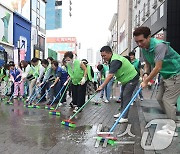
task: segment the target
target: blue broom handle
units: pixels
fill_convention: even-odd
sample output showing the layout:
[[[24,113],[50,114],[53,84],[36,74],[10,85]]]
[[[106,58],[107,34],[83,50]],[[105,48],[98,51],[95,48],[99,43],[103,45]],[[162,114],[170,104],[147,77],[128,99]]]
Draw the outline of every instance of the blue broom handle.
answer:
[[[49,88],[43,95],[37,102],[35,105],[37,105],[42,99],[50,90],[52,88]]]
[[[36,92],[31,96],[29,101],[28,104],[32,103],[31,102],[35,100],[36,96],[41,90],[45,85],[46,83],[41,87],[38,87],[37,94]],[[35,84],[35,87],[33,88],[33,92],[37,86]]]
[[[65,86],[64,84],[61,89],[59,91],[55,98],[53,100],[51,104],[49,105],[51,106],[59,95]]]
[[[34,97],[32,98],[31,102],[35,100],[37,95],[38,94],[39,94],[40,91],[45,87],[46,83],[44,83],[43,86],[38,88],[37,93],[35,93]]]
[[[63,94],[62,94],[58,104],[57,105],[55,109],[56,110],[57,109],[59,104],[60,104],[63,97],[71,81],[72,80],[67,79],[66,81],[67,83],[67,81],[69,82],[65,85],[64,84],[59,93],[60,95],[61,92],[64,88],[66,86],[65,90],[64,90]],[[56,97],[55,99],[52,101],[55,101]],[[53,104],[52,102],[51,105]],[[68,81],[68,80],[69,80],[70,81]]]
[[[120,115],[119,117],[116,121],[112,127],[109,132],[113,132],[113,131],[119,122],[120,120],[124,115],[127,111],[130,106],[134,101],[135,99],[138,95],[142,89],[141,87],[140,87],[135,94],[126,107]]]

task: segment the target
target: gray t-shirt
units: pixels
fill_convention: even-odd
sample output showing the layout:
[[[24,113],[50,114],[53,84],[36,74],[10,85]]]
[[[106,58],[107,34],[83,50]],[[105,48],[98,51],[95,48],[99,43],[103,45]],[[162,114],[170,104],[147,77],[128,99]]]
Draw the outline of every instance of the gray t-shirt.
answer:
[[[115,74],[118,70],[119,69],[121,68],[122,64],[122,62],[118,60],[114,60],[110,63],[109,72],[111,74]]]
[[[168,46],[167,45],[163,43],[160,43],[156,46],[155,51],[155,56],[154,61],[155,63],[159,61],[162,61],[167,53],[168,51]],[[144,56],[143,57],[144,61],[148,62]]]

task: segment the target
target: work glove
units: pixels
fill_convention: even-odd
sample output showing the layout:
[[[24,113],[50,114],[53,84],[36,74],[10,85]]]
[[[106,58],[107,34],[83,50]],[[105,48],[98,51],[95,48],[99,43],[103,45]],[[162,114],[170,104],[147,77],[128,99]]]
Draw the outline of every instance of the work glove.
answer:
[[[81,85],[84,85],[86,81],[86,78],[84,76],[80,82]]]

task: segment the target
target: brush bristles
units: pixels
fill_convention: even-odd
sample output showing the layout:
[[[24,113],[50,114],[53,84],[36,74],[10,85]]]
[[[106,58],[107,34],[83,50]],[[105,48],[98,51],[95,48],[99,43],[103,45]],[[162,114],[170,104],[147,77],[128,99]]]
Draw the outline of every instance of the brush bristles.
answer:
[[[45,109],[52,110],[54,110],[54,108],[50,106],[45,106]]]
[[[62,121],[61,124],[67,126],[75,128],[77,126],[73,123],[71,123],[66,121]]]
[[[13,103],[11,102],[6,102],[7,105],[13,105]]]
[[[57,115],[60,116],[60,112],[50,111],[49,114],[53,115]]]
[[[33,105],[32,108],[36,108],[40,109],[40,106],[36,105]]]

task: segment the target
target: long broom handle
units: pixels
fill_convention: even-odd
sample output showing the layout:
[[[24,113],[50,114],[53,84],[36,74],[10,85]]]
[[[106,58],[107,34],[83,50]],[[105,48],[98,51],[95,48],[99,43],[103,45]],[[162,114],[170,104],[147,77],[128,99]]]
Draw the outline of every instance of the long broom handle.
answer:
[[[119,122],[122,117],[127,111],[130,106],[134,101],[138,95],[139,93],[142,89],[141,87],[140,87],[135,94],[126,107],[120,115],[118,119],[116,121],[112,127],[109,132],[113,132],[113,131]]]
[[[36,91],[35,92],[30,99],[28,104],[29,104],[34,101],[38,93],[43,89],[46,84],[45,82],[42,87],[38,87],[37,94]],[[34,85],[36,86],[33,88],[33,91],[36,89],[34,88],[38,86]]]
[[[37,105],[42,99],[50,90],[52,88],[49,88],[43,95],[37,102],[35,105]]]
[[[71,81],[71,79],[67,79],[68,83],[66,84],[68,85],[64,85],[63,86],[61,90],[59,91],[61,92],[63,88],[64,90],[64,91],[63,94],[62,94],[60,99],[55,109],[56,111],[58,107],[61,102],[62,99]],[[65,90],[64,88],[66,86]],[[69,80],[70,81],[68,81],[68,80]],[[54,98],[54,100],[55,100],[55,99]]]
[[[96,92],[89,98],[91,99],[88,99],[84,105],[80,108],[79,108],[77,112],[69,118],[69,120],[73,119],[83,108],[93,97],[98,93]]]
[[[9,102],[11,100],[15,93],[18,89],[20,87],[16,86],[18,87],[15,87],[14,91],[10,98],[9,97]]]

